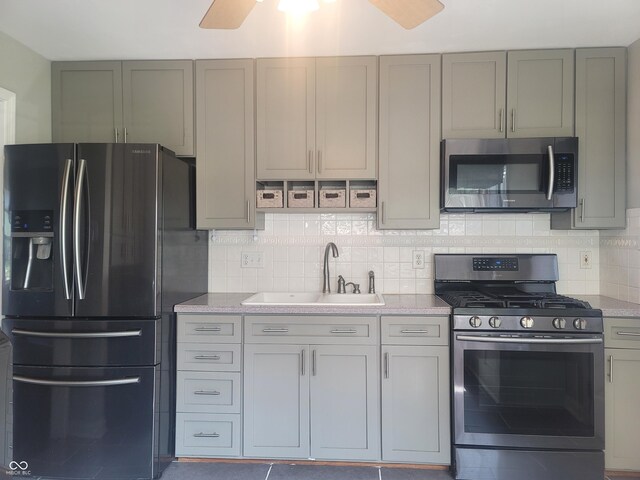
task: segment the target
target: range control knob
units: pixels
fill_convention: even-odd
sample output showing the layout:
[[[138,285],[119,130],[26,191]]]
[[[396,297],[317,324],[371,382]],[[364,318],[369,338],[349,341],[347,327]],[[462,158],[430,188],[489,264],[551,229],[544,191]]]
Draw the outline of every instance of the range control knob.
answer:
[[[566,327],[566,320],[563,318],[554,318],[552,322],[554,328],[559,329],[565,329]]]
[[[477,316],[474,316],[469,319],[469,323],[471,327],[475,328],[479,328],[482,324],[482,322],[481,318]]]
[[[575,329],[580,330],[585,330],[587,326],[587,322],[585,319],[581,318],[576,318],[573,323]]]
[[[502,322],[500,318],[495,316],[492,316],[489,320],[489,325],[493,328],[500,328]]]
[[[534,321],[532,317],[526,316],[521,318],[520,323],[523,328],[527,329],[531,329],[534,325]]]

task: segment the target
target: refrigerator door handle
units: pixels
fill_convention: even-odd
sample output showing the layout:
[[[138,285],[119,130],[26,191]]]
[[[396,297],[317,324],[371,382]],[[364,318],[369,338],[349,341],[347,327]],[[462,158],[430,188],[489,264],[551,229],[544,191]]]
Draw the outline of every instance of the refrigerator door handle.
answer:
[[[140,383],[140,377],[135,377],[119,379],[109,380],[74,381],[61,381],[41,379],[14,375],[12,380],[19,382],[38,385],[61,387],[103,387],[136,384]]]
[[[71,283],[69,277],[67,255],[67,233],[66,229],[68,212],[68,194],[71,171],[73,162],[72,159],[67,159],[65,165],[62,183],[62,189],[60,201],[60,209],[61,213],[60,220],[60,238],[61,260],[64,283],[65,297],[67,300],[71,300]]]
[[[103,332],[55,332],[35,331],[19,329],[12,329],[11,334],[18,335],[49,338],[63,338],[86,339],[112,338],[135,337],[140,337],[142,334],[142,330],[121,331]]]
[[[85,297],[85,287],[83,275],[82,260],[82,254],[80,246],[82,240],[80,236],[80,225],[82,209],[82,196],[87,175],[86,170],[86,161],[82,158],[80,162],[75,193],[75,207],[73,225],[73,233],[74,239],[73,243],[75,270],[75,274],[78,291],[78,298],[82,301]]]

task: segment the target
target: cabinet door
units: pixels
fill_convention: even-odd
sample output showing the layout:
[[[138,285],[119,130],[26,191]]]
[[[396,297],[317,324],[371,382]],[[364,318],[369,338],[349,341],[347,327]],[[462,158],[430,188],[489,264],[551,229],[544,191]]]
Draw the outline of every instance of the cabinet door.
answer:
[[[563,50],[515,51],[508,53],[507,103],[508,108],[507,137],[529,137],[574,136],[574,51],[570,49]]]
[[[54,142],[87,142],[106,143],[124,141],[122,134],[122,77],[121,62],[52,62],[52,137]]]
[[[298,345],[265,345],[245,344],[244,367],[244,455],[249,457],[274,458],[282,457],[293,458],[307,458],[309,454],[309,374],[308,361],[309,347]]]
[[[123,113],[126,141],[130,143],[159,143],[174,151],[177,155],[194,156],[193,70],[193,63],[190,59],[182,61],[123,61]]]
[[[576,51],[576,135],[579,139],[578,186],[578,207],[568,212],[552,215],[552,228],[592,229],[607,228],[624,228],[626,221],[626,78],[626,48],[597,48],[595,49],[580,49]]]
[[[315,58],[284,58],[282,59],[257,59],[256,83],[257,107],[256,117],[257,139],[257,179],[309,179],[315,176]]]
[[[313,458],[324,459],[379,460],[380,454],[379,401],[379,379],[377,366],[378,350],[377,346],[352,346],[348,345],[334,346],[311,346],[311,454]]]
[[[605,356],[609,369],[605,383],[605,468],[615,470],[640,470],[640,417],[637,412],[640,395],[640,350],[610,349],[605,349]]]
[[[378,186],[379,190],[378,229],[422,229],[439,227],[439,186],[440,96],[440,55],[409,55],[380,57],[380,101],[379,138],[380,144]]]
[[[317,83],[316,102],[316,178],[363,179],[376,179],[376,156],[377,140],[376,136],[377,112],[377,58],[372,56],[362,57],[320,58],[316,59],[316,79]]]
[[[479,53],[447,54],[442,57],[442,138],[504,138],[506,117],[505,103],[506,99],[506,52],[483,52]]]
[[[382,461],[449,464],[450,460],[449,368],[449,349],[444,346],[383,346],[382,413]]]
[[[242,60],[209,60],[196,62],[197,122],[197,228],[202,229],[229,228],[255,228],[254,133],[253,59]]]

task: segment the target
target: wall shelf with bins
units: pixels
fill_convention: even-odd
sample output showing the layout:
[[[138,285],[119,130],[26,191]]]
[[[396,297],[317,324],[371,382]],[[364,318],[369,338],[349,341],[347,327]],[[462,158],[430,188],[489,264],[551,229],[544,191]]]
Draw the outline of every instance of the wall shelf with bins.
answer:
[[[259,180],[256,183],[256,211],[266,213],[375,213],[377,209],[377,182],[372,180]]]

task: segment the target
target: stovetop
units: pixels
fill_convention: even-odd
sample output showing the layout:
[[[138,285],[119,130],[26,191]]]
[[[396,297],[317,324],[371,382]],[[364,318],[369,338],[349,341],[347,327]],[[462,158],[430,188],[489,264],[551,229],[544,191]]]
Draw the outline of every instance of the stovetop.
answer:
[[[551,292],[542,292],[530,293],[521,291],[511,287],[503,287],[498,291],[468,290],[443,292],[438,295],[455,308],[489,308],[546,309],[590,309],[591,307],[588,302],[583,301]]]

